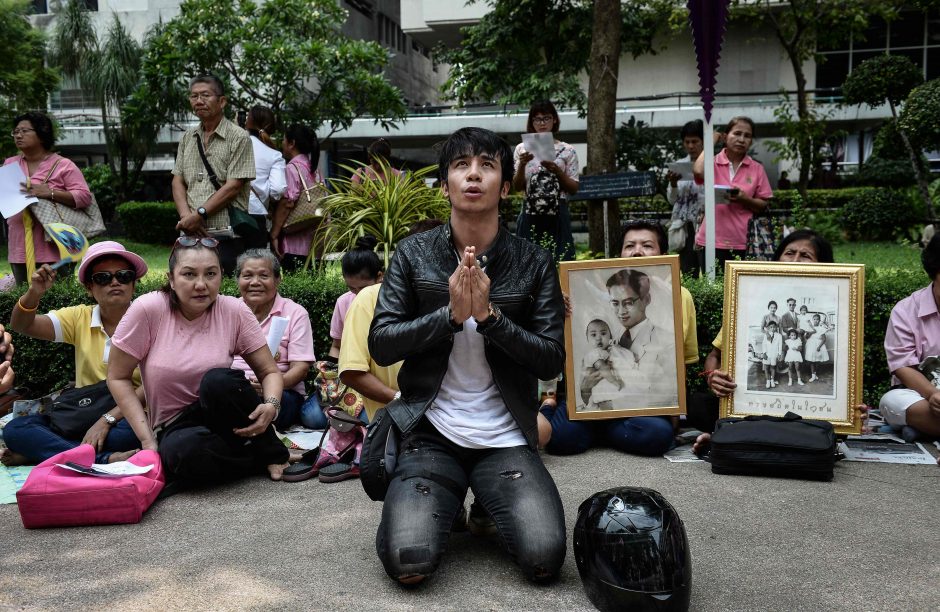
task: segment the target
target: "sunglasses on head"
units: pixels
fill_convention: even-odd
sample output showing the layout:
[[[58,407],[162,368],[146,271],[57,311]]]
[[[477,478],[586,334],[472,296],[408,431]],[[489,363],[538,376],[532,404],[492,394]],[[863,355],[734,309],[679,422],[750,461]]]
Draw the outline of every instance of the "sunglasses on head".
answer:
[[[209,237],[203,237],[199,238],[191,236],[180,236],[176,241],[174,245],[174,249],[178,247],[189,248],[195,247],[200,244],[204,247],[213,249],[218,247],[219,243],[217,239]]]
[[[91,281],[100,286],[107,286],[111,284],[112,280],[116,278],[120,284],[129,284],[134,282],[137,277],[136,271],[127,269],[114,272],[98,272],[91,275]]]

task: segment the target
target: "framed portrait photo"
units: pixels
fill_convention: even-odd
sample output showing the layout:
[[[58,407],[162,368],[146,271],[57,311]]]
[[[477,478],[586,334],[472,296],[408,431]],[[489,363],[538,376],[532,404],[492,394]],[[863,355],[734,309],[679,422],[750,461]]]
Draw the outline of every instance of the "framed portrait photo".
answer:
[[[623,417],[685,414],[685,369],[684,365],[679,262],[677,255],[651,257],[567,262],[560,263],[561,288],[570,297],[571,315],[565,320],[567,406],[570,419],[606,419]]]
[[[837,433],[860,433],[862,423],[856,407],[861,401],[864,286],[864,266],[855,264],[817,264],[737,261],[726,263],[724,305],[723,368],[731,374],[737,385],[733,395],[720,401],[720,417],[756,415],[782,416],[789,411],[806,418],[832,421]]]

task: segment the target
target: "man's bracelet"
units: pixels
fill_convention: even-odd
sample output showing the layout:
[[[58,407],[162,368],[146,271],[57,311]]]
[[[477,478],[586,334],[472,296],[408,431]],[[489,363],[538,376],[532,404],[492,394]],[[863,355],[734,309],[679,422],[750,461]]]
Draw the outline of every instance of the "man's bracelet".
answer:
[[[264,403],[270,404],[274,406],[276,410],[275,416],[275,420],[279,415],[281,404],[280,400],[277,398],[272,396],[264,398]]]

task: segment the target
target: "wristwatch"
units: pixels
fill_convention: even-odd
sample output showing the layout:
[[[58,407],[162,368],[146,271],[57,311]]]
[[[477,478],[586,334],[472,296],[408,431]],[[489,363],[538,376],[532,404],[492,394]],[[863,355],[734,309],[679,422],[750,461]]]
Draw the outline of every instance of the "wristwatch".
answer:
[[[281,408],[281,404],[280,399],[273,396],[264,398],[264,403],[269,404],[274,406],[276,410],[275,419],[279,416],[279,413]]]
[[[208,215],[207,210],[203,207],[198,207],[196,211],[202,218],[203,220],[207,220],[208,219]]]
[[[102,417],[106,422],[109,426],[113,426],[117,423],[117,419],[111,414],[107,412],[102,415]]]

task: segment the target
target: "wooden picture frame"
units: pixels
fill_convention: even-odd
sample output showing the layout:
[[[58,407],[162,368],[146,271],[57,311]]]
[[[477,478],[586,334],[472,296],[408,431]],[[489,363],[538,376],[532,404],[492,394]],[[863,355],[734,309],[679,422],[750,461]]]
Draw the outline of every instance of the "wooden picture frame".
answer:
[[[839,434],[861,433],[862,423],[858,407],[862,397],[864,315],[864,266],[857,264],[824,264],[736,261],[726,263],[722,349],[722,369],[730,373],[737,385],[733,395],[720,401],[721,418],[754,415],[782,416],[789,410],[803,417],[831,421]]]
[[[569,419],[576,420],[686,414],[685,378],[679,260],[677,255],[651,257],[564,262],[560,264],[561,285],[571,302],[571,314],[565,321],[567,403]]]

